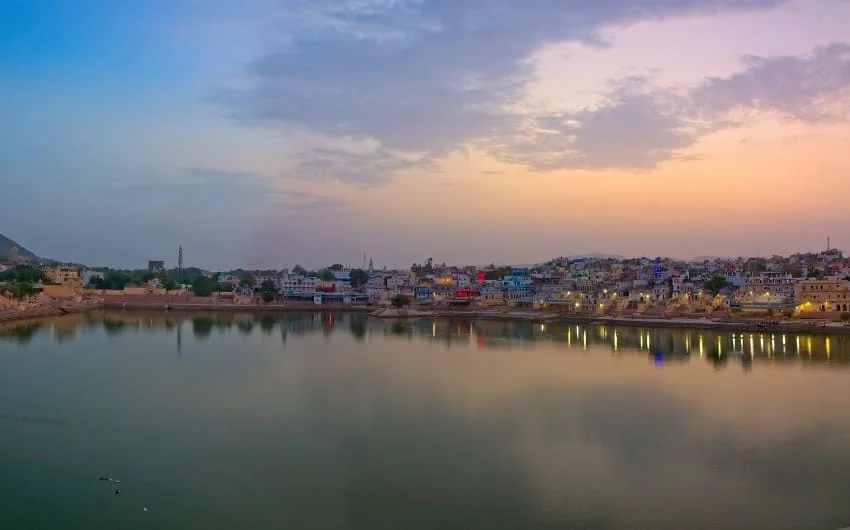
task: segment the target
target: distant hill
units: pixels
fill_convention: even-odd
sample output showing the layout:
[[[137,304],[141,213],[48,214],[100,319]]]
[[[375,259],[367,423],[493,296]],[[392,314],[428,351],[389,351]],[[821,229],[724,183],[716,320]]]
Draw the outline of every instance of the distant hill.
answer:
[[[623,256],[617,255],[612,255],[601,253],[593,253],[589,254],[586,254],[569,256],[566,258],[571,260],[576,259],[581,259],[585,258],[592,259],[624,259]]]
[[[29,260],[39,259],[35,254],[19,244],[1,234],[0,235],[0,258],[8,258],[12,257],[15,248],[16,250],[17,257]]]

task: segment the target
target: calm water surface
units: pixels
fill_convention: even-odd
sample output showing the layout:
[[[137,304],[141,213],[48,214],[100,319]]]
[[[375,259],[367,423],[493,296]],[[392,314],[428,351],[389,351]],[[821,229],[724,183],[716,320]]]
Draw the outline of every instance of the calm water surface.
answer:
[[[850,525],[850,343],[844,336],[760,334],[469,321],[385,322],[358,315],[324,313],[282,316],[161,314],[115,312],[0,326],[0,529],[422,529],[641,528],[651,529],[742,528],[835,529]],[[122,479],[120,496],[97,477],[103,474]]]

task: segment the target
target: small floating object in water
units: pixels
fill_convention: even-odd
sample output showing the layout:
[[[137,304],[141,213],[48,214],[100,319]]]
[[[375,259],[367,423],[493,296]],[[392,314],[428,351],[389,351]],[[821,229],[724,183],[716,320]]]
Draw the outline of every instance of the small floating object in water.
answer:
[[[143,507],[143,511],[146,512],[148,511],[148,508],[147,507]]]
[[[117,489],[114,491],[114,495],[117,495],[121,493],[121,489]]]
[[[101,476],[98,480],[102,481],[106,481],[112,483],[119,483],[122,481],[113,478],[111,477],[105,477]]]

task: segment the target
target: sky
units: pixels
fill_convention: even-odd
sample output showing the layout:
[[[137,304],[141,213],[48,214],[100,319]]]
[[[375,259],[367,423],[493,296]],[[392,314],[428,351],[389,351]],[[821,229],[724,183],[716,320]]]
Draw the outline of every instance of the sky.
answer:
[[[180,244],[187,264],[213,269],[361,265],[364,252],[378,266],[405,266],[428,259],[455,264],[533,263],[564,255],[603,253],[630,256],[753,256],[809,251],[848,246],[850,179],[850,0],[147,0],[5,0],[0,9],[0,232],[40,255],[92,265],[139,268],[155,258],[175,267]]]

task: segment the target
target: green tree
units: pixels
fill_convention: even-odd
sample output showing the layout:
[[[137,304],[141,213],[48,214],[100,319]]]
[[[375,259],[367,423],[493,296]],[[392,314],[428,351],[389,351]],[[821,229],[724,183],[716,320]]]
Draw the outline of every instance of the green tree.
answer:
[[[329,270],[336,272],[342,271],[344,268],[345,267],[341,264],[334,264],[329,267]]]
[[[275,294],[277,290],[275,283],[271,280],[264,280],[261,285],[260,290],[262,294],[262,299],[267,303],[273,301],[275,298]]]
[[[300,265],[296,264],[293,268],[291,272],[295,275],[305,275],[307,272],[305,268]]]
[[[253,288],[255,282],[255,278],[253,274],[247,272],[240,275],[240,286],[247,288]]]
[[[402,293],[398,293],[391,298],[391,303],[393,307],[400,308],[407,306],[411,303],[410,297]]]
[[[712,293],[714,295],[716,295],[723,289],[728,285],[725,278],[721,276],[716,276],[709,280],[705,284],[705,289]]]
[[[335,277],[332,271],[328,269],[322,269],[318,274],[318,278],[322,280],[322,281],[326,281],[328,282],[332,281],[336,278]]]
[[[205,276],[199,276],[192,284],[192,290],[195,295],[203,297],[209,296],[218,289],[218,284],[213,280]]]
[[[485,280],[499,280],[506,276],[511,276],[513,269],[509,266],[502,266],[500,267],[495,267],[492,269],[486,271]]]
[[[47,279],[43,270],[39,267],[28,265],[18,265],[0,273],[0,281],[14,283],[27,283],[32,284],[42,282]]]
[[[847,323],[849,320],[850,322],[850,313],[846,312],[842,312],[840,316],[841,321]]]
[[[36,294],[36,290],[32,283],[24,282],[19,282],[12,284],[8,285],[4,288],[13,298],[20,299]]]
[[[800,265],[792,264],[787,264],[783,267],[782,271],[787,274],[791,274],[794,278],[798,278],[802,277],[804,273],[803,269]]]
[[[102,282],[99,282],[102,289],[111,290],[121,290],[132,281],[129,273],[123,271],[113,270],[107,270],[104,274]]]
[[[365,285],[369,278],[369,275],[367,271],[360,269],[352,269],[349,275],[352,288],[358,289]]]

